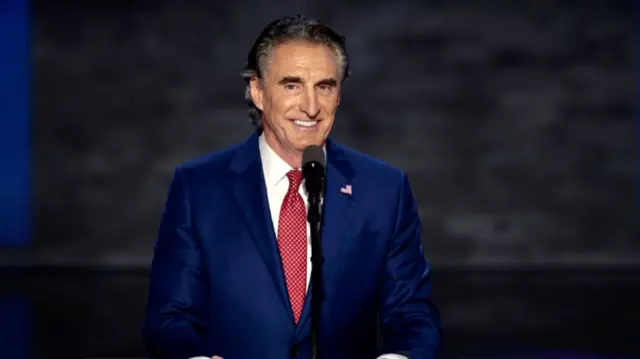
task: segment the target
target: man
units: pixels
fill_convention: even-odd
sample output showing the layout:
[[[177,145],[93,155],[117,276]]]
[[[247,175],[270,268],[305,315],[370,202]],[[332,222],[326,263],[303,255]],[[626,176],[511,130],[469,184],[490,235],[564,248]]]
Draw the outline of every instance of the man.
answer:
[[[439,316],[430,299],[429,269],[420,244],[421,227],[416,205],[405,174],[382,162],[336,144],[328,138],[340,100],[342,83],[348,74],[348,60],[344,39],[326,26],[302,16],[292,16],[273,21],[260,35],[249,54],[245,73],[250,116],[257,128],[254,134],[241,144],[192,161],[177,168],[171,185],[156,244],[150,276],[150,289],[143,335],[150,354],[158,358],[221,357],[227,359],[255,359],[310,358],[311,299],[309,228],[306,220],[307,198],[300,169],[303,150],[311,144],[324,147],[326,155],[326,181],[323,202],[322,246],[325,260],[322,270],[324,284],[318,347],[323,359],[340,359],[410,358],[415,359],[434,358],[440,345]],[[382,350],[377,345],[378,323],[383,337]]]

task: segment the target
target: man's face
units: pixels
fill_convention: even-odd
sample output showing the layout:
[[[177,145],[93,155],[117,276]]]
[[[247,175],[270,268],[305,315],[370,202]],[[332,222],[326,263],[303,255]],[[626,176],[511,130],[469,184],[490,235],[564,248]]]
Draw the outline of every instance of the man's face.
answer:
[[[293,155],[298,154],[310,145],[323,145],[332,127],[340,98],[340,76],[335,53],[326,46],[296,41],[282,44],[275,47],[267,63],[262,86],[255,78],[251,83],[251,92],[254,103],[263,113],[264,134],[267,141],[278,152]]]

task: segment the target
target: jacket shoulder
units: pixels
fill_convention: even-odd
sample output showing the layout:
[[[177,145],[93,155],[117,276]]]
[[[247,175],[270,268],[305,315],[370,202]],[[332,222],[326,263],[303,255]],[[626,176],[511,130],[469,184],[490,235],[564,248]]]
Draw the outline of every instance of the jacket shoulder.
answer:
[[[224,170],[229,168],[229,164],[234,157],[240,145],[236,144],[219,150],[217,151],[208,153],[192,158],[181,163],[176,166],[175,170],[189,176],[201,174],[206,172],[210,173],[211,171],[219,173]]]

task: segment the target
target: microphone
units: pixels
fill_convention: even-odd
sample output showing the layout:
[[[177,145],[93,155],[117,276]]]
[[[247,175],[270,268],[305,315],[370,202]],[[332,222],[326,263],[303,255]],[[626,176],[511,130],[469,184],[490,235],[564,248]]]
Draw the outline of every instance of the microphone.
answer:
[[[323,150],[318,146],[312,145],[305,148],[302,158],[302,171],[305,182],[305,186],[309,196],[320,197],[324,186],[325,172],[325,156]]]
[[[311,274],[311,287],[313,292],[311,300],[311,359],[319,359],[318,346],[318,334],[320,330],[320,314],[323,295],[323,287],[322,268],[324,261],[322,254],[322,247],[320,229],[321,216],[320,209],[320,202],[325,180],[325,158],[324,151],[318,146],[313,145],[305,148],[302,158],[302,171],[308,198],[309,206],[307,218],[310,225],[311,251],[311,261],[312,265]]]

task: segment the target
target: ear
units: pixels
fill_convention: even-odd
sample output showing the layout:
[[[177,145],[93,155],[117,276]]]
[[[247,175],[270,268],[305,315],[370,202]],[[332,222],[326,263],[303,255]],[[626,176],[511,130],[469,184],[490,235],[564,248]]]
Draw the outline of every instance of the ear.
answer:
[[[254,104],[259,110],[263,111],[263,91],[259,80],[255,77],[253,77],[250,81],[250,92],[252,100]]]

